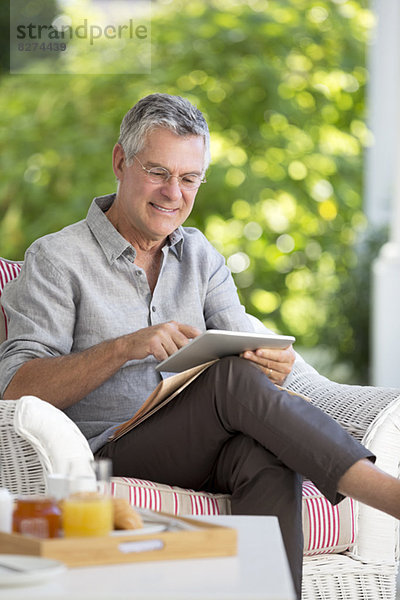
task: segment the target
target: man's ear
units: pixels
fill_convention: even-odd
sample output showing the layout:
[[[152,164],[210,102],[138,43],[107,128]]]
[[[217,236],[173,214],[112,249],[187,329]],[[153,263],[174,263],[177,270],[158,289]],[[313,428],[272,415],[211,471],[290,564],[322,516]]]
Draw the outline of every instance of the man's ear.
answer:
[[[126,165],[125,154],[121,144],[117,143],[113,148],[112,159],[113,170],[116,177],[119,181],[121,179]]]

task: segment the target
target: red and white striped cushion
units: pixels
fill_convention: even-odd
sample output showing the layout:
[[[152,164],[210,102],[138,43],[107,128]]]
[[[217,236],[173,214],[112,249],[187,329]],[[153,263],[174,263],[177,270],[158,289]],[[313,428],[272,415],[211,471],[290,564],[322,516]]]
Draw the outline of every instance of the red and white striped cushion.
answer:
[[[127,499],[132,505],[152,510],[165,512],[177,515],[209,515],[230,514],[230,505],[229,496],[225,494],[212,494],[205,492],[197,492],[193,490],[181,488],[164,484],[155,483],[151,481],[122,477],[115,477],[112,481],[112,494],[117,497],[122,497]]]
[[[0,343],[6,339],[7,333],[7,323],[3,308],[1,306],[1,296],[5,285],[9,282],[17,277],[20,272],[22,266],[22,262],[10,261],[6,259],[0,258],[0,306],[1,310],[0,319]]]
[[[311,481],[305,480],[303,484],[303,524],[304,546],[304,554],[308,556],[325,553],[338,553],[346,550],[355,542],[355,522],[354,501],[350,498],[346,498],[341,502],[334,506],[326,499]]]
[[[352,500],[347,498],[334,508],[311,481],[303,481],[303,518],[304,554],[309,556],[325,553],[337,553],[345,551],[354,543],[355,535],[355,525],[354,504]],[[229,496],[224,494],[213,494],[185,489],[138,479],[120,478],[113,478],[112,491],[115,496],[127,498],[132,505],[179,515],[214,515],[231,513]],[[19,274],[23,263],[0,258],[0,298],[5,285]],[[7,325],[4,310],[0,316],[0,344],[6,337]]]
[[[318,554],[343,552],[354,543],[355,533],[354,504],[348,497],[335,507],[325,498],[312,482],[305,480],[303,484],[303,519],[304,555],[310,556]],[[214,515],[231,513],[230,496],[223,494],[209,494],[139,479],[116,477],[112,479],[112,492],[114,496],[126,498],[132,505],[157,511],[165,512],[177,515]]]

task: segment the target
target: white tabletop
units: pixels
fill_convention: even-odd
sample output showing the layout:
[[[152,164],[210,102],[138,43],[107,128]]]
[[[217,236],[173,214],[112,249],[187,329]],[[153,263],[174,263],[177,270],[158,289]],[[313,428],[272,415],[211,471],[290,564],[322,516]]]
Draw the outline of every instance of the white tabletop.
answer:
[[[233,557],[223,557],[206,559],[148,562],[68,569],[66,572],[45,583],[21,587],[0,588],[0,600],[11,600],[108,600],[239,600],[294,600],[295,596],[278,522],[276,517],[231,516],[204,517],[203,520],[230,526],[238,530],[238,555]]]

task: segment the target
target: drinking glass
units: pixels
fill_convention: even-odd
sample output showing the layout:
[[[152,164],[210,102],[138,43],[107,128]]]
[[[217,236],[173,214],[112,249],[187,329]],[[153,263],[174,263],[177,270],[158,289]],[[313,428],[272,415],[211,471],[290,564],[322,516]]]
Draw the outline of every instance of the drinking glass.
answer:
[[[83,475],[74,477],[71,482],[71,493],[63,502],[63,528],[65,537],[86,536],[104,536],[109,534],[113,527],[113,510],[110,492],[111,462],[108,458],[93,461],[92,466],[94,477]]]

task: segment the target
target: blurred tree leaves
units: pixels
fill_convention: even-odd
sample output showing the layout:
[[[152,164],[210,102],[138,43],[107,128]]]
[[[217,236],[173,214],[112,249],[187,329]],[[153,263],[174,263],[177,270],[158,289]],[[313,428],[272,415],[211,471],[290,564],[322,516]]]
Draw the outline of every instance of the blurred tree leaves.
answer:
[[[365,339],[369,319],[354,320],[359,307],[359,280],[368,280],[368,265],[360,261],[356,245],[368,226],[362,210],[362,152],[371,140],[365,124],[365,92],[368,75],[365,64],[366,45],[374,20],[364,0],[213,0],[209,2],[173,0],[154,4],[152,27],[152,75],[118,75],[118,61],[113,76],[3,76],[0,82],[0,142],[2,147],[0,193],[0,255],[18,258],[35,238],[85,216],[91,197],[115,190],[110,158],[122,115],[143,95],[156,91],[183,95],[198,105],[207,117],[211,129],[213,161],[206,185],[201,188],[194,211],[187,224],[199,227],[227,258],[246,308],[279,332],[295,334],[301,347],[326,347],[333,351],[333,360],[351,362],[359,380],[366,375],[368,355]],[[369,298],[362,296],[363,307]]]

